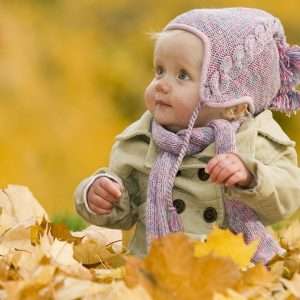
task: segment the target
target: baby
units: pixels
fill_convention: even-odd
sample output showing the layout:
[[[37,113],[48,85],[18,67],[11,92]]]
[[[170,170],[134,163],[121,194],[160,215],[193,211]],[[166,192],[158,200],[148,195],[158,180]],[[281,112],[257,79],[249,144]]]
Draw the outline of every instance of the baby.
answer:
[[[228,8],[224,9],[195,9],[178,16],[167,25],[161,33],[155,34],[154,66],[155,72],[153,79],[145,90],[145,103],[147,110],[139,119],[118,135],[112,149],[109,167],[100,169],[80,183],[75,192],[75,204],[78,213],[90,223],[111,228],[128,229],[136,224],[135,232],[129,246],[131,253],[144,256],[153,239],[172,232],[183,231],[191,237],[198,238],[208,233],[214,224],[229,228],[236,233],[243,232],[246,243],[259,238],[260,244],[252,261],[266,263],[276,254],[282,254],[283,250],[263,226],[277,222],[293,212],[299,207],[300,195],[300,176],[294,142],[290,140],[273,118],[270,109],[288,113],[295,111],[299,108],[299,96],[294,87],[300,80],[300,47],[288,47],[280,21],[262,10],[243,8]]]

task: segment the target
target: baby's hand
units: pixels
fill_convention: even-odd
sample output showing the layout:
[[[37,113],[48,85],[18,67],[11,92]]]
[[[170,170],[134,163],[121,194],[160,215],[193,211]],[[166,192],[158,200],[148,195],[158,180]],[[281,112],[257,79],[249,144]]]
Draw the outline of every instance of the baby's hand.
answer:
[[[87,200],[89,208],[93,211],[98,214],[107,214],[111,213],[114,204],[118,202],[122,194],[121,187],[118,183],[113,181],[106,177],[101,177],[96,179],[90,187],[87,194]]]
[[[253,176],[239,157],[239,156],[233,153],[226,153],[217,155],[209,161],[205,169],[205,170],[210,176],[211,181],[219,184],[223,184],[227,187],[232,187],[235,185],[242,187],[249,187],[253,179]]]

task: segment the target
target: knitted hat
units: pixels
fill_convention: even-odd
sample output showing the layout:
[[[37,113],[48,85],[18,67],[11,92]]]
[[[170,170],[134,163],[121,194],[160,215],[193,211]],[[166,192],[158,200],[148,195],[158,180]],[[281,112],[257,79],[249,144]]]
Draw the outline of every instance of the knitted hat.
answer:
[[[200,84],[200,94],[203,104],[212,107],[227,107],[242,103],[247,103],[251,113],[257,114],[269,106],[271,109],[289,113],[300,108],[300,95],[293,88],[300,80],[300,47],[289,48],[285,36],[281,21],[266,12],[258,9],[246,8],[226,8],[224,9],[195,9],[182,14],[173,19],[164,29],[164,31],[174,29],[184,30],[194,34],[202,40],[204,47],[204,53],[202,71],[202,76]]]

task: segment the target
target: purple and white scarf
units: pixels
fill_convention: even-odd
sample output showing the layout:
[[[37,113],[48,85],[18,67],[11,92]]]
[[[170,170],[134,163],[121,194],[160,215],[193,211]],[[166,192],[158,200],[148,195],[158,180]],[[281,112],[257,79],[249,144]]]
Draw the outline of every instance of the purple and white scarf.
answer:
[[[148,187],[146,218],[146,232],[148,249],[153,239],[158,238],[172,232],[184,231],[183,224],[181,218],[177,213],[172,201],[172,192],[177,171],[183,158],[177,159],[181,152],[183,145],[187,145],[185,152],[188,156],[200,152],[213,142],[215,142],[216,148],[216,154],[232,152],[236,152],[236,144],[235,135],[244,119],[232,122],[222,119],[218,119],[208,123],[206,127],[193,128],[189,136],[189,142],[186,138],[188,129],[181,130],[176,133],[169,131],[159,124],[154,119],[152,122],[152,135],[154,142],[158,147],[160,151],[150,173]],[[283,254],[284,250],[280,246],[266,230],[264,226],[259,220],[254,210],[245,205],[239,200],[225,200],[224,204],[228,227],[235,233],[243,233],[246,244],[259,238],[260,243],[252,261],[266,263],[276,254]]]

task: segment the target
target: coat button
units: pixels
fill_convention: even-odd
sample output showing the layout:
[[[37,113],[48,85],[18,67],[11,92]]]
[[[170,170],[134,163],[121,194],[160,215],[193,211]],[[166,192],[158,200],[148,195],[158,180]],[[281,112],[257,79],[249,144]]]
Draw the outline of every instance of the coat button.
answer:
[[[205,220],[207,223],[211,223],[215,221],[216,221],[217,217],[217,212],[215,208],[211,207],[207,207],[204,211],[203,216]]]
[[[198,176],[200,180],[205,181],[209,179],[209,174],[205,172],[205,168],[199,168],[198,172]]]
[[[181,171],[179,169],[176,175],[177,176],[181,176]]]
[[[184,201],[180,199],[175,199],[173,202],[173,206],[175,207],[176,211],[178,214],[182,213],[185,209],[186,206]]]

